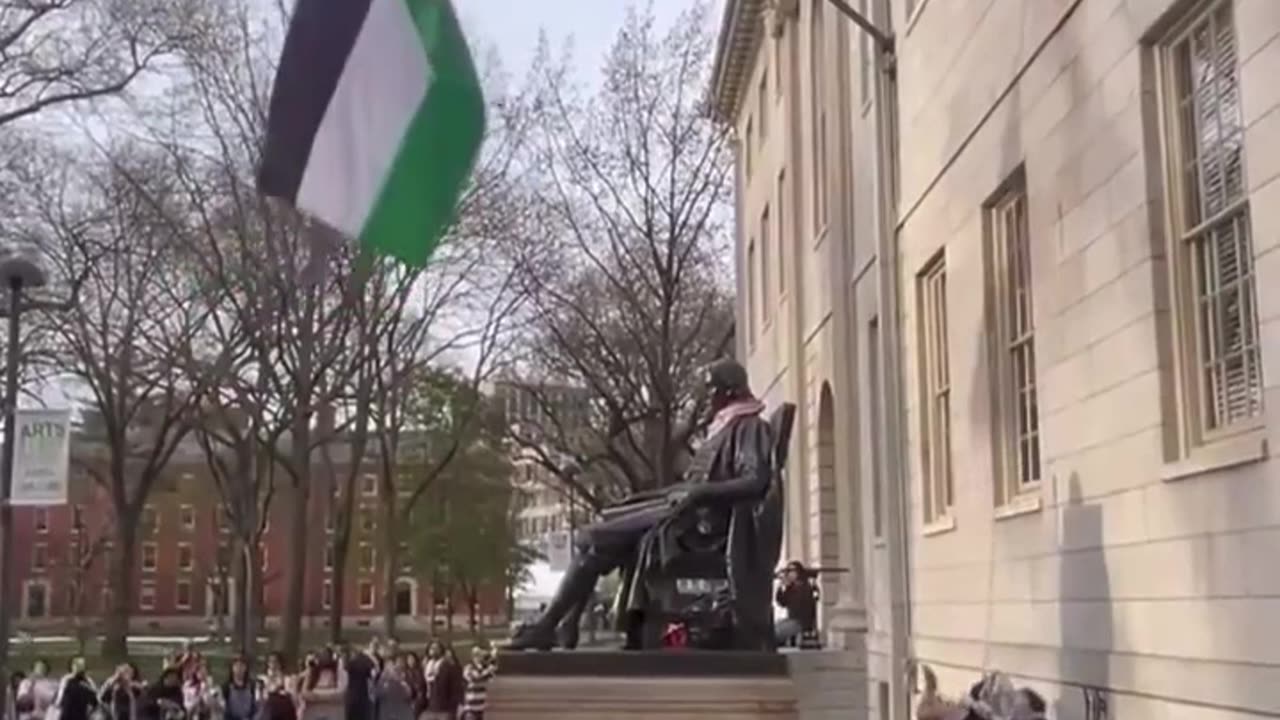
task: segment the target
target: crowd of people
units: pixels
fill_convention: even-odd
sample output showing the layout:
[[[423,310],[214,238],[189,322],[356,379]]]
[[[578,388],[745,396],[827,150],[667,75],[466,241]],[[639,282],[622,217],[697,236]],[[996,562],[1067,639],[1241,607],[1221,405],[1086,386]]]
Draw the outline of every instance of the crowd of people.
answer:
[[[400,649],[395,641],[374,642],[366,648],[323,648],[307,655],[299,670],[293,671],[279,652],[269,655],[261,675],[253,676],[245,657],[231,658],[221,683],[214,679],[204,656],[190,644],[167,658],[157,678],[148,683],[133,663],[123,663],[100,686],[89,677],[83,658],[72,659],[65,675],[55,676],[46,662],[37,660],[28,673],[16,672],[11,679],[7,720],[484,720],[487,686],[497,670],[494,652],[477,646],[464,666],[447,643],[432,641],[422,655]]]

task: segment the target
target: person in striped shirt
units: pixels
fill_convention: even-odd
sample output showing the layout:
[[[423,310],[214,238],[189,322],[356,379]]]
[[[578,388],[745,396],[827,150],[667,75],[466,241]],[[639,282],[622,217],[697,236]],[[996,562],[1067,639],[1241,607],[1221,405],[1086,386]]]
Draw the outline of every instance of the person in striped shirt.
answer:
[[[496,670],[496,659],[491,651],[481,646],[477,646],[472,650],[471,659],[464,670],[465,688],[464,699],[460,714],[461,720],[484,720],[486,706],[488,682],[494,677]]]

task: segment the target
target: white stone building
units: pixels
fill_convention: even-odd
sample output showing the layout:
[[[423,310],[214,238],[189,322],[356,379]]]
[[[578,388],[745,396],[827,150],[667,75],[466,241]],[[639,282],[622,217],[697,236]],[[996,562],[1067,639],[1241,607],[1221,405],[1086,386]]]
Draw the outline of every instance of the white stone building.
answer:
[[[825,621],[833,642],[865,656],[866,678],[850,677],[870,718],[908,718],[911,659],[934,666],[947,693],[960,693],[986,669],[1001,669],[1050,698],[1053,718],[1097,718],[1102,698],[1111,718],[1217,720],[1280,715],[1280,567],[1280,465],[1268,453],[1280,431],[1280,0],[848,0],[894,41],[885,53],[829,0],[727,0],[711,98],[738,139],[738,351],[765,399],[799,402],[787,535],[788,556],[853,570],[826,585]]]

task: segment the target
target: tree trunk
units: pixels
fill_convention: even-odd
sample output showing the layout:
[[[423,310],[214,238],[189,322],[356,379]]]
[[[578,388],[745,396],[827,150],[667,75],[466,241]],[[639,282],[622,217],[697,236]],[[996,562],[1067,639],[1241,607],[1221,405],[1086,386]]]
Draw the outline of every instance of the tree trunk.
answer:
[[[347,578],[347,570],[352,523],[349,517],[354,508],[350,508],[345,514],[349,516],[347,521],[338,523],[332,542],[334,559],[334,567],[331,574],[332,601],[329,612],[329,641],[336,644],[342,642],[344,605],[342,600],[345,596],[345,582]]]
[[[233,643],[240,648],[240,653],[246,658],[251,660],[256,657],[256,640],[260,626],[259,608],[261,603],[263,578],[262,565],[262,552],[256,539],[242,546],[237,565],[237,587],[238,601],[236,605],[235,631]]]
[[[286,572],[286,585],[287,591],[284,616],[282,620],[282,653],[291,661],[297,661],[300,657],[302,621],[306,584],[306,567],[310,487],[308,482],[301,482],[292,487],[293,501],[290,513],[290,534],[291,544]],[[299,442],[295,434],[293,442]],[[303,456],[307,455],[304,445]]]
[[[122,660],[128,657],[127,641],[133,604],[133,582],[136,564],[138,512],[126,512],[117,524],[116,531],[117,546],[110,573],[110,584],[112,592],[112,601],[106,624],[102,649],[103,656],[110,660]]]
[[[246,614],[246,621],[249,632],[247,638],[251,651],[251,657],[256,657],[257,639],[265,627],[265,616],[263,612],[265,593],[264,589],[266,577],[262,567],[262,551],[260,547],[254,551],[254,563],[251,573],[253,592],[247,596],[247,602],[251,603]]]
[[[399,534],[397,520],[395,489],[393,484],[390,488],[390,498],[384,498],[380,505],[380,528],[382,532],[383,619],[385,634],[389,637],[393,637],[396,629],[397,613],[396,601],[399,564]],[[384,483],[383,488],[385,493],[389,485]]]
[[[452,638],[454,627],[454,597],[455,587],[451,581],[447,586],[445,590],[446,635]]]
[[[245,590],[250,582],[251,560],[246,559],[244,551],[245,545],[241,539],[236,549],[235,576],[235,583],[240,601],[236,603],[232,626],[233,644],[240,643],[245,636],[247,613],[247,594]],[[242,647],[241,652],[248,656],[250,649]]]
[[[286,575],[287,591],[284,616],[282,620],[282,649],[285,657],[294,662],[300,659],[302,620],[306,595],[306,564],[309,535],[309,521],[312,472],[311,455],[312,429],[316,391],[313,374],[315,345],[316,293],[309,290],[302,301],[305,305],[298,329],[295,410],[291,425],[290,440],[290,463],[292,467],[293,503],[290,514],[290,546]]]

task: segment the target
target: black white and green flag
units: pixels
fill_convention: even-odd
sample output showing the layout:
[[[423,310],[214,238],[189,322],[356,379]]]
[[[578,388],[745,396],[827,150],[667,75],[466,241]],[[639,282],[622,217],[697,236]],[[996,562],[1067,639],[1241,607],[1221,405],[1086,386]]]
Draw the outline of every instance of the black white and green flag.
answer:
[[[484,136],[485,106],[476,69],[450,0],[298,0],[285,42],[270,102],[267,138],[258,180],[261,192],[285,200],[373,251],[413,265],[424,265],[452,220]]]

